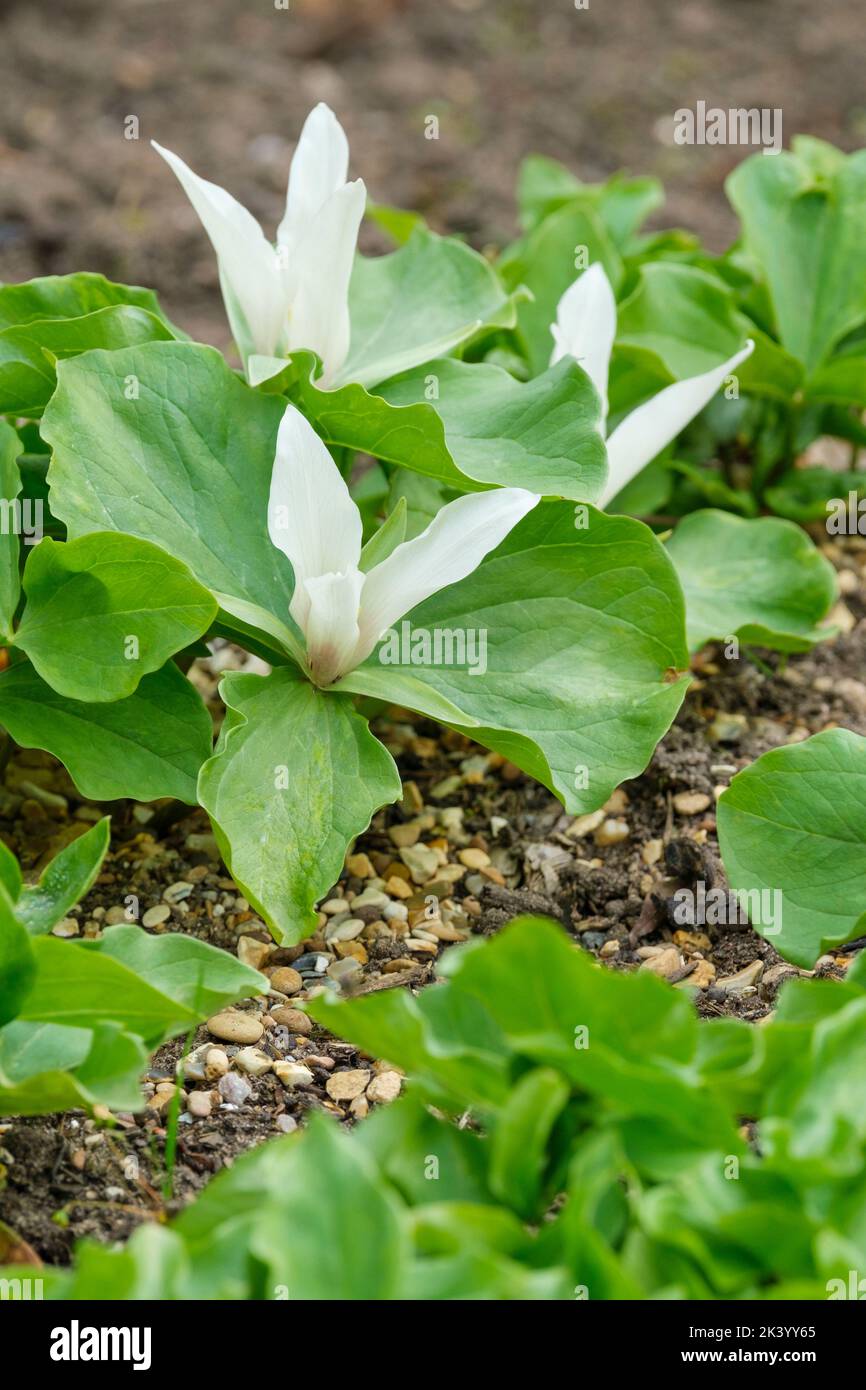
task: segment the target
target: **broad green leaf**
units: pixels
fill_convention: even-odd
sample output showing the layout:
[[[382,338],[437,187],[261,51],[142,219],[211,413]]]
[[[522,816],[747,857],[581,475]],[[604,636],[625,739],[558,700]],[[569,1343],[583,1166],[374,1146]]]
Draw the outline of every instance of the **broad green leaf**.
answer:
[[[738,310],[729,287],[713,272],[682,264],[660,261],[643,264],[631,295],[619,306],[614,369],[611,388],[611,411],[630,407],[670,383],[706,372],[737,353],[750,338],[755,344],[753,353],[735,371],[740,390],[776,397],[787,402],[802,382],[802,367]],[[656,383],[639,381],[640,373],[656,376]],[[633,380],[622,381],[627,368]]]
[[[264,991],[267,982],[261,974],[242,963],[232,954],[184,934],[172,933],[154,936],[135,925],[117,925],[106,930],[96,942],[80,942],[82,951],[108,957],[133,971],[138,978],[201,1017],[210,1015],[239,998]]]
[[[130,305],[149,313],[167,324],[156,296],[151,290],[111,282],[101,275],[89,272],[80,272],[68,275],[40,277],[26,282],[0,286],[0,330],[41,320],[56,319],[75,319],[113,306]]]
[[[505,1203],[527,1219],[536,1215],[542,1180],[549,1157],[548,1148],[552,1130],[569,1097],[569,1087],[564,1077],[554,1070],[540,1067],[529,1072],[517,1082],[508,1100],[497,1115],[491,1139],[490,1178],[492,1191]]]
[[[617,173],[601,185],[584,184],[574,177],[567,168],[555,160],[543,156],[531,155],[522,161],[518,178],[517,198],[523,229],[528,232],[533,230],[541,220],[572,200],[582,199],[593,205],[617,246],[623,248],[630,240],[647,216],[664,202],[662,187],[658,180],[650,177],[632,178]]]
[[[635,1115],[664,1117],[680,1131],[703,1136],[708,1144],[733,1140],[732,1124],[720,1101],[709,1093],[697,1065],[697,1023],[687,999],[648,974],[617,975],[598,967],[592,958],[570,941],[561,928],[546,919],[523,917],[510,924],[485,947],[452,952],[445,964],[451,987],[481,1003],[515,1052],[564,1074],[577,1089],[584,1090]]]
[[[866,356],[853,354],[834,358],[821,366],[811,375],[804,389],[808,400],[827,400],[843,404],[853,404],[861,410],[866,410]]]
[[[73,1300],[85,1302],[103,1300],[111,1302],[184,1300],[189,1284],[190,1274],[183,1242],[174,1232],[155,1222],[146,1221],[136,1228],[123,1247],[105,1245],[93,1240],[82,1241],[77,1247],[74,1272],[64,1271],[65,1281],[57,1285],[58,1271],[52,1271],[53,1278],[46,1286],[46,1299]]]
[[[220,687],[228,712],[214,756],[201,769],[198,800],[208,810],[229,871],[281,942],[292,943],[310,935],[315,926],[314,904],[338,878],[349,841],[368,827],[375,809],[398,798],[402,787],[394,761],[344,696],[321,692],[287,666],[264,676],[228,675]]]
[[[540,495],[591,501],[600,495],[607,477],[605,449],[601,432],[600,403],[591,382],[573,360],[566,358],[528,383],[521,383],[497,366],[446,361],[430,362],[422,372],[409,373],[384,383],[378,391],[392,406],[411,407],[422,404],[431,379],[439,395],[434,408],[440,422],[438,430],[427,433],[441,436],[441,449],[450,456],[461,473],[473,481],[504,486],[521,486]],[[455,483],[435,458],[425,467],[427,448],[416,453],[405,451],[396,462],[429,474],[451,486],[465,486],[465,476]]]
[[[623,276],[621,258],[599,214],[588,198],[571,201],[545,219],[526,236],[505,252],[500,262],[500,270],[509,289],[526,286],[533,298],[520,302],[517,310],[518,330],[534,377],[547,369],[554,346],[551,331],[560,298],[588,264],[601,261],[615,290]]]
[[[459,730],[504,755],[556,793],[570,811],[578,814],[601,806],[620,782],[641,772],[684,698],[685,682],[676,675],[688,668],[682,596],[670,561],[653,533],[639,522],[561,503],[538,505],[470,577],[440,592],[407,615],[371,657],[334,687],[404,705]],[[413,632],[430,649],[412,654]],[[439,632],[442,664],[435,665],[435,634]]]
[[[44,870],[37,884],[24,886],[16,904],[16,915],[31,934],[38,934],[50,931],[77,902],[81,901],[96,880],[110,840],[110,817],[104,817],[88,831],[59,852]]]
[[[866,739],[847,730],[835,728],[816,735],[802,743],[772,750],[736,776],[717,804],[718,833],[724,865],[733,890],[747,894],[752,926],[769,939],[782,956],[808,969],[822,952],[860,935],[866,925],[866,816]]]
[[[114,305],[77,318],[33,320],[24,325],[8,327],[0,331],[0,413],[33,417],[41,415],[56,386],[55,362],[94,349],[113,350],[147,342],[172,340],[175,336],[164,321],[148,310],[131,305]]]
[[[746,248],[757,261],[766,280],[782,345],[811,371],[822,363],[843,337],[866,322],[866,241],[862,235],[866,215],[866,150],[843,159],[833,168],[816,168],[815,162],[785,151],[770,159],[755,154],[731,173],[726,186],[729,197],[742,222]]]
[[[158,546],[131,536],[102,531],[60,544],[47,537],[30,555],[24,574],[23,585],[27,603],[13,644],[26,652],[40,676],[60,694],[74,700],[101,702],[120,700],[134,692],[142,677],[162,669],[167,659],[203,634],[217,615],[217,603],[179,560]]]
[[[431,477],[452,489],[463,491],[491,485],[522,486],[539,494],[591,500],[599,495],[606,479],[605,449],[600,432],[600,403],[588,378],[572,360],[564,360],[532,382],[522,383],[498,366],[445,359],[430,361],[421,369],[386,380],[373,394],[356,385],[321,391],[309,375],[314,361],[310,354],[296,354],[292,366],[271,384],[285,389],[328,444],[358,451]]]
[[[277,429],[286,405],[279,398],[248,388],[214,349],[186,343],[161,343],[109,353],[95,352],[59,365],[57,391],[43,417],[42,433],[54,450],[49,476],[53,513],[66,523],[71,540],[94,531],[119,531],[163,546],[169,538],[172,552],[227,610],[236,600],[240,617],[245,620],[251,604],[288,624],[293,581],[290,563],[268,538],[267,511]],[[138,399],[127,396],[127,379],[135,381]]]
[[[82,794],[94,800],[110,800],[125,797],[146,801],[169,797],[195,804],[197,772],[212,749],[212,721],[197,691],[173,663],[143,678],[134,694],[121,701],[97,705],[70,700],[54,692],[24,661],[0,673],[0,722],[22,747],[45,749],[63,762]]]
[[[19,499],[22,483],[17,460],[22,451],[21,441],[13,428],[5,420],[0,420],[0,640],[7,641],[12,636],[14,618],[20,595],[19,564],[19,536],[21,532],[21,503]]]
[[[495,272],[483,257],[454,238],[440,237],[419,226],[400,249],[383,257],[356,257],[349,293],[351,336],[348,358],[337,376],[336,385],[355,382],[368,387],[449,352],[476,333],[483,325],[500,320],[507,309],[507,296]]]
[[[793,468],[784,473],[777,483],[766,488],[763,499],[780,515],[802,523],[817,521],[828,524],[830,534],[838,533],[834,528],[839,523],[843,532],[853,523],[857,524],[865,509],[861,509],[858,516],[856,503],[866,497],[866,475],[857,472],[839,473],[827,468],[812,467],[803,469]],[[853,492],[856,504],[848,517],[849,499]]]
[[[68,942],[49,936],[29,938],[37,966],[36,978],[20,1009],[19,1019],[83,1028],[103,1023],[116,1023],[152,1044],[166,1036],[185,1031],[219,1008],[264,989],[264,978],[226,953],[197,940],[171,934],[151,936],[136,926],[109,928],[98,941]]]
[[[273,1142],[245,1155],[208,1185],[205,1194],[183,1213],[173,1228],[185,1243],[190,1263],[190,1281],[186,1297],[280,1297],[292,1300],[390,1300],[404,1297],[408,1244],[398,1203],[366,1154],[330,1119],[316,1114],[304,1135]]]
[[[16,917],[12,900],[4,887],[0,889],[0,981],[2,985],[0,996],[0,1026],[16,1018],[23,1003],[31,989],[36,975],[36,963],[27,929]]]
[[[740,641],[786,652],[803,652],[831,633],[817,627],[838,594],[834,569],[801,528],[780,518],[741,518],[724,511],[706,510],[687,515],[677,526],[667,548],[673,560],[685,595],[689,647],[696,651],[708,641],[736,636]]]
[[[22,872],[17,858],[4,842],[0,840],[0,883],[13,904],[17,902],[22,886]]]
[[[52,1023],[13,1022],[0,1030],[0,1113],[11,1115],[42,1114],[101,1104],[124,1110],[138,1110],[142,1103],[140,1077],[147,1064],[147,1052],[141,1040],[121,1030],[114,1024],[104,1024],[95,1028],[66,1026]]]

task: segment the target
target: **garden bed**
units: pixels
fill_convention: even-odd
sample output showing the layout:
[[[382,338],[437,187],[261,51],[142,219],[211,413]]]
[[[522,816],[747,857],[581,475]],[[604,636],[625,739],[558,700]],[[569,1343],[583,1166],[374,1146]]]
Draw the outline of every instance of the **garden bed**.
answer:
[[[453,889],[455,936],[489,935],[523,912],[551,915],[610,969],[632,971],[659,961],[673,988],[693,988],[688,970],[709,961],[716,978],[693,993],[701,1017],[736,1017],[756,1025],[771,1012],[779,985],[797,974],[842,979],[860,941],[822,959],[814,971],[798,971],[746,925],[686,928],[641,912],[647,899],[663,900],[689,878],[670,878],[663,851],[698,871],[709,885],[723,883],[714,816],[714,798],[734,773],[768,750],[840,725],[866,735],[866,541],[845,537],[822,545],[840,575],[843,598],[834,615],[841,635],[786,663],[765,654],[779,668],[773,673],[746,658],[729,663],[719,647],[700,654],[687,702],[645,773],[614,793],[603,818],[566,816],[556,799],[497,755],[412,717],[377,723],[377,732],[396,754],[404,784],[404,802],[379,814],[353,847],[349,862],[397,857],[389,827],[422,822],[424,839],[447,843],[447,862],[465,869]],[[214,1106],[205,1118],[182,1113],[171,1193],[166,1192],[166,1106],[158,1107],[157,1086],[174,1079],[184,1042],[179,1038],[157,1050],[143,1086],[149,1109],[108,1122],[76,1112],[2,1122],[0,1160],[5,1166],[0,1217],[47,1264],[66,1264],[79,1237],[122,1242],[142,1223],[164,1220],[194,1198],[214,1175],[244,1151],[304,1125],[311,1110],[325,1110],[350,1127],[366,1107],[330,1098],[326,1083],[340,1073],[388,1066],[310,1022],[284,1049],[271,1026],[263,1035],[273,1057],[292,1057],[311,1066],[313,1081],[288,1091],[272,1072],[246,1079],[251,1093],[238,1105],[213,1092]],[[94,804],[81,798],[62,767],[47,755],[17,750],[7,767],[0,833],[33,872],[106,810],[113,814],[112,848],[96,884],[60,931],[88,935],[122,917],[128,893],[133,895],[150,932],[182,931],[234,952],[241,937],[265,946],[270,936],[223,869],[204,813],[172,805]],[[352,997],[386,988],[416,990],[434,984],[436,953],[414,955],[402,937],[368,940],[360,937],[367,958],[341,991]],[[291,966],[302,951],[336,956],[320,934],[304,944],[256,958]],[[213,668],[205,662],[195,677],[220,719]],[[328,897],[364,892],[364,878],[347,871]],[[485,873],[461,865],[460,850],[470,848],[491,861]],[[220,1044],[203,1024],[191,1045]],[[186,1092],[212,1093],[212,1083],[186,1080]],[[308,997],[304,988],[282,1002],[285,1009]],[[261,1001],[244,1006],[257,1017],[266,1005]],[[414,906],[422,903],[426,889],[415,885]]]

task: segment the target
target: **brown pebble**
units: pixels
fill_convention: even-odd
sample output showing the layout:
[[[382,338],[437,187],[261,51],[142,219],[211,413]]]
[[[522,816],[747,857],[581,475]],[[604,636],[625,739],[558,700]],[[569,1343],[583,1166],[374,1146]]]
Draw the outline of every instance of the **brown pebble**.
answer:
[[[285,1027],[296,1034],[307,1035],[313,1031],[313,1021],[304,1013],[299,1010],[290,1008],[286,1006],[276,1006],[271,1011],[271,1016],[278,1025]]]
[[[273,989],[281,993],[289,996],[298,992],[303,987],[303,980],[299,972],[291,967],[285,966],[271,969],[267,972]]]

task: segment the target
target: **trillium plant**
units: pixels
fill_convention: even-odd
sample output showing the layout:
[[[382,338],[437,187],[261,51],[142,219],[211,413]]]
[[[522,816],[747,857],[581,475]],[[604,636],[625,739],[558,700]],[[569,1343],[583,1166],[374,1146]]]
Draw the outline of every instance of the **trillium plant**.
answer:
[[[391,209],[369,208],[398,246],[369,259],[355,250],[366,190],[348,177],[348,142],[334,115],[321,104],[307,118],[291,166],[285,212],[272,245],[251,213],[163,149],[209,235],[243,372],[172,325],[151,292],[79,273],[0,288],[0,484],[4,511],[23,522],[0,533],[0,721],[14,741],[58,756],[84,794],[96,800],[173,798],[206,808],[228,870],[281,942],[309,936],[317,903],[339,878],[347,846],[402,789],[396,764],[368,721],[395,707],[468,736],[540,781],[575,815],[601,808],[619,783],[642,772],[685,697],[690,648],[726,635],[789,652],[819,641],[835,582],[807,535],[789,523],[719,510],[692,511],[667,541],[629,509],[625,485],[654,487],[690,466],[680,453],[714,408],[739,408],[719,387],[731,377],[742,390],[779,367],[778,352],[707,268],[683,264],[682,246],[637,234],[652,201],[646,180],[577,187],[545,166],[520,184],[525,237],[497,263]],[[265,664],[223,677],[219,735],[188,671],[213,639],[227,639]],[[593,253],[573,285],[577,231]]]

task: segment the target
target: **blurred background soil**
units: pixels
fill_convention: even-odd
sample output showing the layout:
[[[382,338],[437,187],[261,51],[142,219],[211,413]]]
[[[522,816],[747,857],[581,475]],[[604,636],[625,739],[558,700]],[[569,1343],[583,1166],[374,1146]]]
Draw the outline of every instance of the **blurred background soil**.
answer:
[[[590,0],[584,10],[569,0],[128,0],[0,0],[0,280],[86,269],[158,289],[169,312],[192,334],[224,346],[226,332],[210,248],[176,180],[148,145],[152,137],[178,152],[201,174],[226,186],[253,210],[271,236],[280,217],[289,160],[303,117],[318,99],[333,106],[349,133],[353,167],[377,200],[419,208],[437,229],[461,232],[477,246],[509,240],[515,233],[513,191],[520,159],[532,150],[560,158],[585,180],[599,180],[620,167],[663,177],[669,202],[656,221],[695,229],[720,251],[734,230],[721,185],[745,151],[729,147],[678,147],[672,143],[673,113],[702,99],[710,105],[783,108],[785,138],[802,129],[851,149],[866,143],[866,93],[863,58],[866,16],[857,0]],[[439,116],[440,139],[425,139],[425,116]],[[128,116],[139,118],[139,139],[123,136]]]

